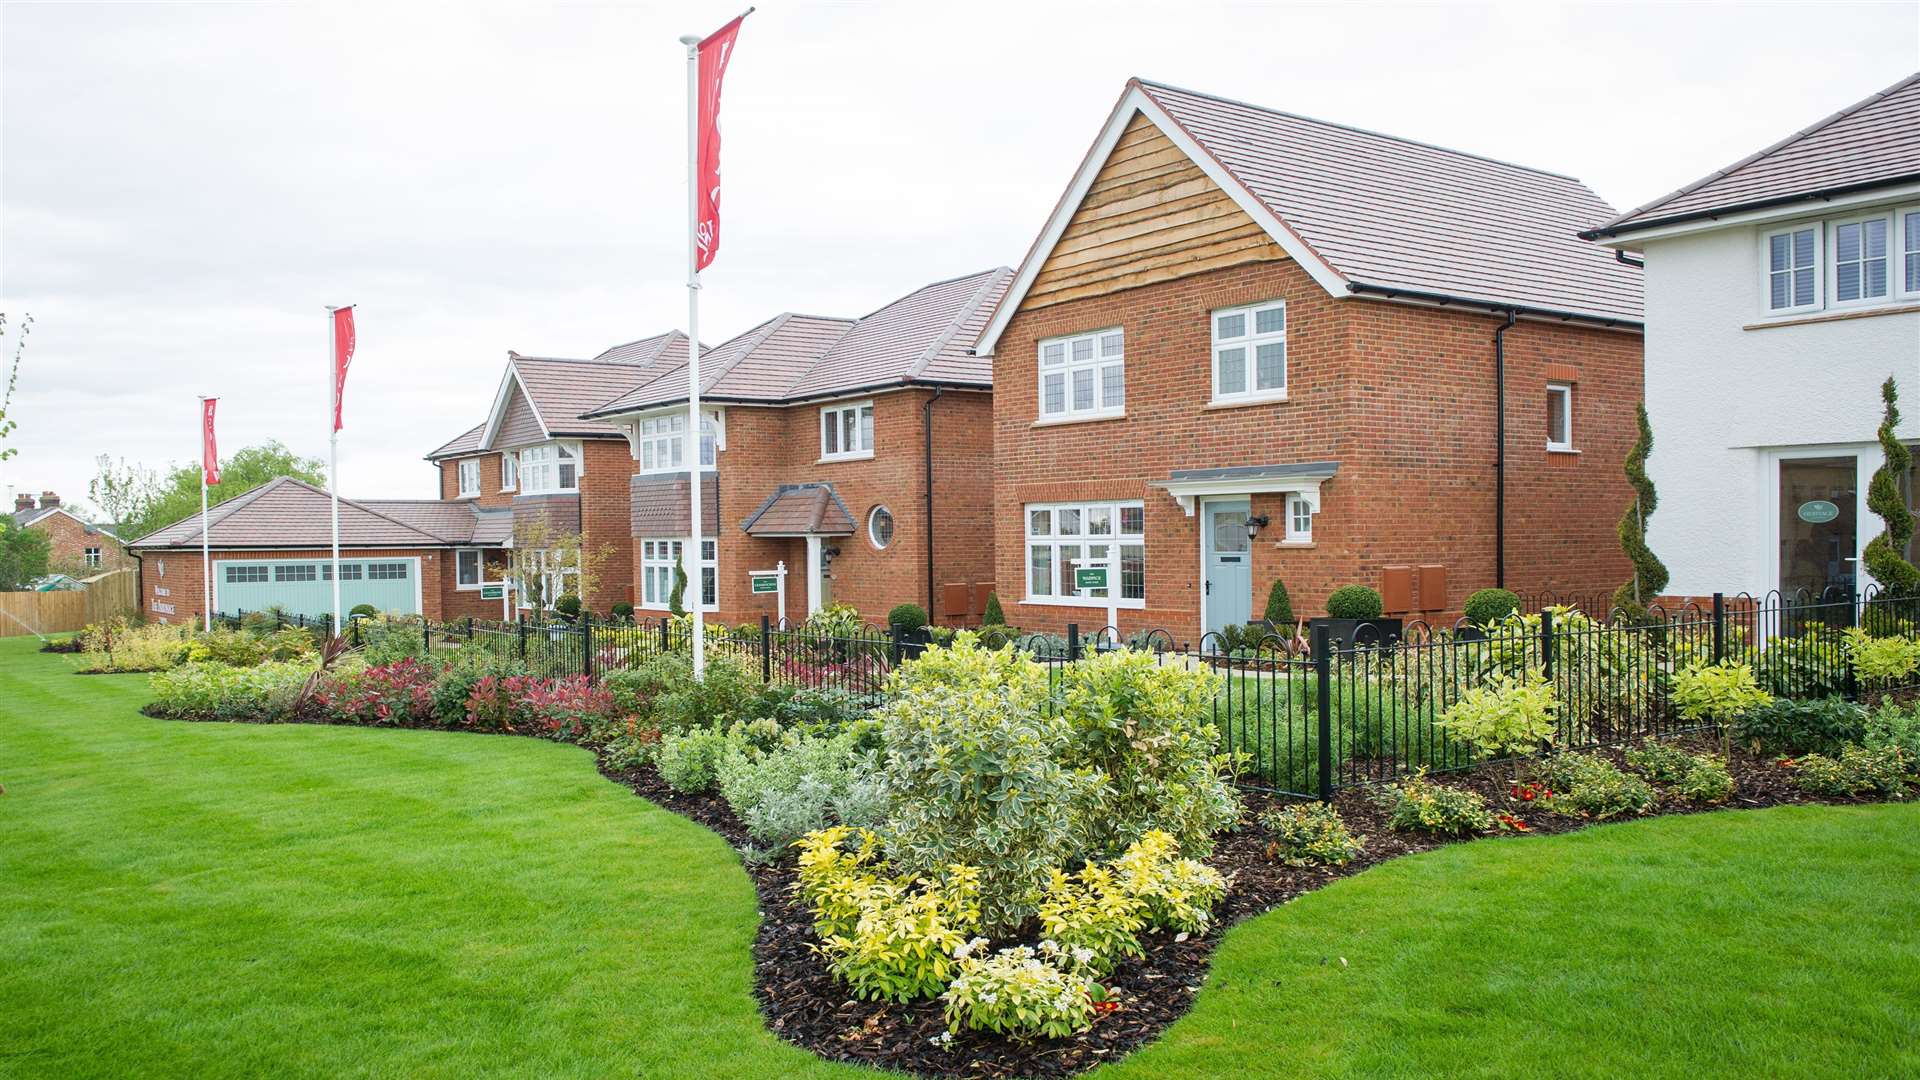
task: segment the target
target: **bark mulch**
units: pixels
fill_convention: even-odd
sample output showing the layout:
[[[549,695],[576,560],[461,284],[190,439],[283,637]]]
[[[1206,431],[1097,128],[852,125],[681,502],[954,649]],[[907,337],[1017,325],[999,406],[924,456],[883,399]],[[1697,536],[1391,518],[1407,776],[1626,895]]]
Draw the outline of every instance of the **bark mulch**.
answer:
[[[1233,879],[1210,931],[1181,940],[1167,933],[1143,935],[1146,956],[1123,962],[1108,980],[1119,1007],[1098,1017],[1090,1030],[1076,1037],[1022,1042],[978,1032],[961,1032],[942,1044],[947,1028],[939,1002],[872,1002],[853,999],[815,950],[811,914],[790,892],[795,876],[791,862],[745,865],[758,893],[762,921],[754,948],[757,996],[768,1027],[783,1039],[828,1059],[940,1077],[1052,1077],[1069,1075],[1121,1057],[1152,1040],[1187,1011],[1206,978],[1210,956],[1229,927],[1317,888],[1399,856],[1487,837],[1449,838],[1390,830],[1380,788],[1352,788],[1338,793],[1333,804],[1356,836],[1365,836],[1362,855],[1344,866],[1289,867],[1267,857],[1267,833],[1258,823],[1260,812],[1293,801],[1247,792],[1242,827],[1220,837],[1207,862]],[[1727,803],[1703,807],[1664,795],[1656,814],[1759,808],[1783,804],[1873,802],[1877,799],[1822,799],[1800,792],[1775,760],[1736,753],[1728,761],[1738,789]],[[1522,763],[1434,777],[1435,782],[1477,791],[1498,811],[1511,814],[1535,834],[1564,833],[1597,823],[1555,814],[1511,796],[1512,785],[1526,773]],[[751,841],[729,807],[718,797],[672,792],[650,767],[616,772],[603,766],[602,773],[640,795],[715,831],[741,850]],[[1718,752],[1718,742],[1704,737],[1678,741],[1697,752]],[[1597,752],[1624,766],[1620,749]]]

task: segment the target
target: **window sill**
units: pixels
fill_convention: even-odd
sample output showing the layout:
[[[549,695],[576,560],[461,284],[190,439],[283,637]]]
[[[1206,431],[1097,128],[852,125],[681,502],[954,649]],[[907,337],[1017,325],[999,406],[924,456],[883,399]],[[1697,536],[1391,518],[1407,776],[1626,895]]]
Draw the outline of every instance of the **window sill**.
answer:
[[[1038,606],[1079,608],[1096,611],[1104,611],[1109,606],[1102,598],[1073,598],[1027,597],[1017,602],[1022,606]],[[1144,600],[1120,600],[1114,606],[1121,610],[1141,610],[1145,608]]]
[[[457,494],[452,501],[468,501],[475,500],[481,497],[480,493],[476,492],[472,493],[467,493]]]
[[[870,450],[865,452],[848,454],[824,455],[815,461],[815,465],[852,461],[872,460],[875,456],[874,452]]]
[[[1124,412],[1053,418],[1038,419],[1029,426],[1032,428],[1041,428],[1110,421],[1123,420],[1127,418]]]
[[[1582,452],[1578,449],[1570,446],[1557,446],[1549,444],[1545,448],[1547,452],[1551,454],[1570,455],[1578,455]]]
[[[1748,331],[1762,330],[1790,326],[1905,314],[1920,312],[1920,301],[1903,302],[1873,306],[1852,307],[1841,310],[1784,315],[1744,325],[1742,329]]]
[[[477,584],[469,585],[456,584],[456,592],[477,592],[481,591],[483,587]]]
[[[1310,540],[1284,540],[1276,542],[1272,545],[1277,549],[1312,549],[1318,546],[1316,542]]]
[[[1216,398],[1210,401],[1203,407],[1207,410],[1222,410],[1285,403],[1290,399],[1287,393],[1282,393],[1230,398]]]

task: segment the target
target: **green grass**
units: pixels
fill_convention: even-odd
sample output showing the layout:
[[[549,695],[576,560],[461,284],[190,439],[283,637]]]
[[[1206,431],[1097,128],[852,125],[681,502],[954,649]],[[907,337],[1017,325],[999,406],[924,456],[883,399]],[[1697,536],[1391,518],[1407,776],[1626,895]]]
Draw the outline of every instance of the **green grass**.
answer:
[[[720,839],[601,780],[584,750],[529,740],[429,732],[167,723],[136,714],[147,692],[141,676],[79,677],[17,638],[0,645],[0,1076],[877,1076],[820,1063],[765,1032],[750,993],[753,889]],[[1920,1029],[1920,807],[1798,808],[1662,819],[1563,836],[1471,844],[1397,861],[1305,897],[1230,934],[1196,1010],[1157,1045],[1109,1070],[1121,1076],[1738,1075],[1887,1076],[1920,1072],[1912,1031]]]

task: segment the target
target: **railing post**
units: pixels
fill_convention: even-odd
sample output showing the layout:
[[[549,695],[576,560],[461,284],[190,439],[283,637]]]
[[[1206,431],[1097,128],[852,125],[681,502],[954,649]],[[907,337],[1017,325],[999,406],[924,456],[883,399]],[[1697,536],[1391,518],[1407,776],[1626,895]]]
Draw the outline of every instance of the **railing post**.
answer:
[[[1079,629],[1077,623],[1068,623],[1067,628],[1068,658],[1070,662],[1078,661],[1081,656],[1081,649]]]
[[[582,610],[581,617],[582,651],[583,673],[590,681],[594,675],[593,624],[590,611]]]
[[[517,612],[516,616],[519,656],[522,661],[526,661],[527,651],[527,631],[526,618],[524,612]]]
[[[474,618],[471,614],[466,617],[466,637],[469,642],[473,641],[474,633]]]
[[[427,653],[431,653],[431,623],[429,618],[422,613],[422,629],[423,647]]]
[[[671,616],[661,616],[660,629],[661,650],[663,654],[671,650],[671,639],[670,634]]]
[[[888,628],[889,646],[889,666],[896,669],[902,662],[902,639],[899,627],[890,623]]]
[[[1718,666],[1725,658],[1725,645],[1726,615],[1724,593],[1717,592],[1712,595],[1712,613],[1713,617],[1712,634],[1712,663]]]
[[[1554,637],[1553,612],[1551,606],[1541,610],[1541,631],[1542,671],[1544,679],[1551,681],[1554,677]]]
[[[764,613],[761,617],[760,636],[760,648],[763,682],[771,684],[771,623],[770,616]]]
[[[1322,802],[1330,802],[1333,794],[1332,770],[1332,677],[1330,627],[1322,623],[1313,627],[1311,645],[1317,685],[1317,740],[1318,795]]]

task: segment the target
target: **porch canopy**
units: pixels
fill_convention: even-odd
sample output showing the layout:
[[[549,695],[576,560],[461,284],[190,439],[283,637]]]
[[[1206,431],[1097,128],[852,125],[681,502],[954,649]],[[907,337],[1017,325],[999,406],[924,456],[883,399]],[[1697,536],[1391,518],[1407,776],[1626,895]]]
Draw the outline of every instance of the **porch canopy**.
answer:
[[[854,519],[844,503],[827,483],[780,484],[741,525],[744,532],[757,537],[830,536],[849,536],[855,531]]]
[[[1311,512],[1318,513],[1320,508],[1320,486],[1336,474],[1338,461],[1245,466],[1171,471],[1169,480],[1153,482],[1152,486],[1161,488],[1177,501],[1188,516],[1194,516],[1198,498],[1277,493],[1294,493],[1307,503]]]

